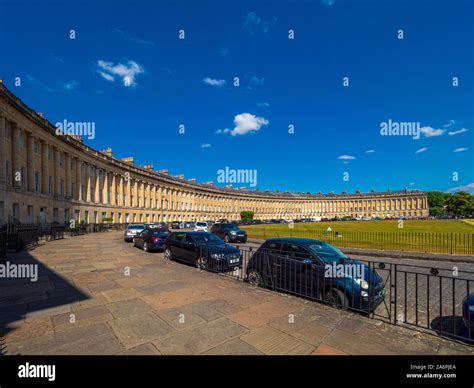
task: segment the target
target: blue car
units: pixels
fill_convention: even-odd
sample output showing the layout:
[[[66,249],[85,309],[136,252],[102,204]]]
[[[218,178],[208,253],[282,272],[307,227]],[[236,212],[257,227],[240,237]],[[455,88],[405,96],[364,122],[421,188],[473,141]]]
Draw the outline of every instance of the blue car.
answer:
[[[462,309],[463,321],[466,327],[470,333],[471,338],[474,339],[474,293],[469,295],[464,299]]]
[[[148,252],[155,250],[163,250],[165,241],[170,234],[170,230],[163,228],[147,228],[142,231],[134,236],[133,241],[134,246],[141,248],[145,251]]]
[[[252,285],[264,287],[270,286],[276,289],[319,300],[344,309],[349,308],[365,312],[374,310],[384,299],[385,294],[383,279],[374,269],[359,261],[351,259],[338,249],[323,241],[305,238],[272,238],[265,241],[250,259],[247,268],[247,281]]]

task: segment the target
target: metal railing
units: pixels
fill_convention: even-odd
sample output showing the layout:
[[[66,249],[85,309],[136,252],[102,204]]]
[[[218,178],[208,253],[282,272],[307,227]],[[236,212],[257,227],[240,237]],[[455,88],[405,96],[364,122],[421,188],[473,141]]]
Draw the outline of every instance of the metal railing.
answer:
[[[0,261],[6,258],[7,252],[7,229],[5,224],[4,226],[0,226]]]
[[[255,250],[250,247],[237,247],[239,251],[239,261],[230,262],[231,255],[222,256],[222,251],[208,247],[200,249],[196,261],[197,266],[205,270],[213,272],[258,286],[289,293],[339,308],[352,310],[394,325],[410,327],[422,331],[435,332],[445,337],[474,343],[474,325],[472,308],[469,304],[469,295],[474,292],[474,272],[458,270],[458,269],[399,264],[392,262],[359,260],[335,261],[322,262],[309,257],[291,252],[278,252],[262,249]],[[362,278],[366,283],[361,283],[354,274],[363,274]],[[335,268],[340,268],[342,272],[338,275]]]
[[[474,234],[464,233],[432,233],[410,232],[382,232],[360,231],[346,231],[342,232],[334,231],[312,230],[303,230],[296,228],[286,228],[281,230],[249,227],[250,228],[243,228],[247,231],[249,238],[260,239],[266,239],[272,237],[303,237],[321,240],[327,242],[340,248],[361,248],[381,250],[391,250],[434,253],[466,255],[474,255]]]

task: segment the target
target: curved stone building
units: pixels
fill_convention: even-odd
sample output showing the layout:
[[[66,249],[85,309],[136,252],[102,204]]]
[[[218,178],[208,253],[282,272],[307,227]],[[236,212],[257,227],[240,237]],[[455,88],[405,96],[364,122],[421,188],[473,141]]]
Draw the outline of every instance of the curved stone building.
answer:
[[[100,151],[93,149],[74,136],[57,134],[56,127],[20,100],[0,81],[0,224],[4,222],[38,223],[71,220],[83,220],[87,223],[100,223],[105,217],[118,223],[131,222],[150,222],[184,220],[215,220],[223,218],[231,220],[239,219],[241,210],[253,210],[257,219],[288,218],[337,217],[347,216],[358,217],[419,217],[428,215],[427,193],[416,190],[393,191],[346,194],[322,194],[275,192],[240,189],[229,187],[215,187],[212,183],[202,184],[182,176],[170,176],[166,170],[154,171],[151,165],[141,167],[134,164],[132,158],[119,159],[113,156],[111,149]]]

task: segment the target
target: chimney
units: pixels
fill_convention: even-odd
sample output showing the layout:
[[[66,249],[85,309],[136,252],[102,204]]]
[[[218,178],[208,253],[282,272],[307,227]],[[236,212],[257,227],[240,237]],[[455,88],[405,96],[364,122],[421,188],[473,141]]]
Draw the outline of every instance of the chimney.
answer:
[[[173,176],[174,178],[183,179],[184,181],[184,174],[180,174]]]
[[[233,187],[232,184],[228,184],[227,186],[226,184],[226,188],[230,188],[231,189]]]
[[[103,149],[100,151],[110,157],[112,156],[112,150],[109,146],[107,149]]]
[[[120,159],[123,161],[127,163],[129,163],[133,164],[134,162],[134,157],[132,156],[128,157],[127,157]]]
[[[83,142],[82,135],[68,135],[68,137],[72,138],[82,143]]]
[[[213,181],[209,181],[204,183],[205,185],[214,186],[214,182]]]
[[[165,175],[169,175],[169,170],[167,169],[163,169],[161,170],[160,170],[157,172]]]
[[[142,167],[145,169],[154,171],[153,170],[154,168],[153,164],[146,164]]]
[[[197,179],[196,181],[196,178],[191,178],[187,180],[190,182],[195,183],[196,183]]]

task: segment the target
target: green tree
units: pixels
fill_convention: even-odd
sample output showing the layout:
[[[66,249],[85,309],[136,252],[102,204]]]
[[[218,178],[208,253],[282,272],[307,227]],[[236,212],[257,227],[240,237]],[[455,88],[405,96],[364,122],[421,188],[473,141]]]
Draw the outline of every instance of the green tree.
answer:
[[[450,197],[451,199],[452,194],[436,191],[429,191],[428,194],[428,202],[430,211],[430,215],[435,216],[440,216],[442,213],[443,209],[446,204],[446,202]]]
[[[254,216],[254,212],[252,211],[242,211],[240,212],[241,220],[245,221],[250,220],[252,220]]]
[[[474,196],[467,192],[459,191],[451,196],[446,202],[447,210],[451,213],[456,216],[465,217],[474,217]]]

